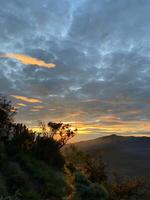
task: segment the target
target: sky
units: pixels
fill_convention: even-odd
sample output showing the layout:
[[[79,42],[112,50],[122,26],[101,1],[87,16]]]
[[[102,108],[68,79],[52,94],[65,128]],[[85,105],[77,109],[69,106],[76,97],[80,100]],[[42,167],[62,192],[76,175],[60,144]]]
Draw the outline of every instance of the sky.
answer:
[[[0,93],[6,95],[11,99],[14,106],[18,109],[17,122],[22,122],[36,131],[38,125],[41,120],[46,122],[50,121],[71,123],[73,126],[78,128],[79,137],[83,139],[87,139],[115,133],[123,135],[150,135],[150,30],[150,0],[43,0],[30,0],[26,1],[14,0],[0,0],[1,5],[0,10]]]

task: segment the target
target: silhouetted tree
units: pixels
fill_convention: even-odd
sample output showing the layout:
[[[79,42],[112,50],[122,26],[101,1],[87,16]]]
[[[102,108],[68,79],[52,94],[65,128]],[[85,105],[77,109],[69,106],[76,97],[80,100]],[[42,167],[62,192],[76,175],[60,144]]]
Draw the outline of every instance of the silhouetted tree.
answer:
[[[14,146],[20,149],[28,150],[33,148],[33,146],[35,142],[35,132],[34,132],[30,130],[23,124],[17,123],[19,124],[14,124],[14,135],[11,142]]]
[[[63,147],[68,141],[69,140],[75,136],[77,132],[77,129],[73,128],[72,127],[70,124],[67,124],[60,122],[61,123],[49,122],[47,126],[48,126],[49,130],[47,130],[45,123],[41,122],[40,123],[42,130],[42,135],[45,136],[46,136],[57,141],[59,145],[58,146],[59,149]]]
[[[0,96],[0,128],[2,128],[13,122],[13,118],[16,113],[16,109],[11,105],[11,101],[8,101],[7,98],[1,95]]]
[[[64,159],[62,155],[59,150],[59,143],[52,138],[50,138],[46,136],[37,136],[36,139],[35,143],[33,147],[33,151],[38,158],[51,165],[52,166],[59,168],[62,168],[64,164]]]

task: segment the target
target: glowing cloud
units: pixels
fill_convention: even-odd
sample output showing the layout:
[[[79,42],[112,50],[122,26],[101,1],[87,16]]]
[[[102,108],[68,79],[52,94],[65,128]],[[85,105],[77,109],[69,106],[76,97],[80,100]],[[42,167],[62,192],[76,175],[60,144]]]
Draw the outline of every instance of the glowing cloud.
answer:
[[[146,135],[147,137],[147,132],[149,132],[150,128],[150,121],[137,121],[139,120],[131,121],[123,121],[121,120],[117,122],[119,123],[108,125],[110,124],[91,122],[79,122],[75,124],[78,129],[78,133],[81,134],[94,134],[92,133],[99,134],[118,134],[127,135],[132,133],[132,135],[137,135],[142,136]]]
[[[21,103],[17,103],[17,106],[22,107],[26,107],[28,105]]]
[[[10,95],[13,97],[20,100],[31,103],[42,103],[42,101],[38,99],[26,97],[24,96]]]
[[[55,64],[51,63],[46,63],[42,60],[35,58],[22,54],[11,53],[7,53],[5,54],[1,54],[0,57],[3,58],[10,58],[15,59],[19,61],[23,64],[28,65],[35,65],[46,68],[52,68],[56,66]]]

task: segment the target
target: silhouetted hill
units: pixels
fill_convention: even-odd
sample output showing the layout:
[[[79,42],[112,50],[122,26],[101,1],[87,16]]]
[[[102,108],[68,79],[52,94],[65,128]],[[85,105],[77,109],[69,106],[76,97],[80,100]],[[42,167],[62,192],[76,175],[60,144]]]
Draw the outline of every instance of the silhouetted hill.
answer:
[[[114,171],[119,171],[121,174],[129,176],[142,176],[146,178],[149,183],[150,181],[150,138],[148,137],[137,137],[129,136],[131,137],[126,137],[115,135],[111,135],[92,140],[80,142],[76,143],[76,146],[80,149],[89,153],[93,156],[98,156],[96,155],[102,154],[103,158],[107,165],[109,170]]]

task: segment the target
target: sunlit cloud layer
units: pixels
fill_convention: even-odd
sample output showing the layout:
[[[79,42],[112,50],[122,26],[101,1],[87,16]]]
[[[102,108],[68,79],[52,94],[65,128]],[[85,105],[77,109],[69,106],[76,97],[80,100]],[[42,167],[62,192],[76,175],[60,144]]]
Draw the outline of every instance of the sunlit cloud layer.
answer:
[[[107,125],[109,124],[97,123],[84,123],[78,124],[78,130],[81,134],[85,134],[89,133],[90,134],[95,133],[99,134],[100,133],[119,134],[125,135],[124,134],[128,135],[133,134],[139,135],[137,134],[140,133],[140,135],[147,135],[149,130],[150,130],[150,121],[144,121],[139,123],[139,121],[132,121],[134,122],[128,121],[124,122],[120,121],[119,123],[111,124],[111,126]]]
[[[20,100],[31,103],[41,103],[42,101],[38,99],[26,97],[24,96],[10,95],[16,99]],[[19,105],[24,105],[22,103]]]
[[[41,67],[47,68],[51,68],[55,67],[55,64],[50,63],[46,63],[42,60],[35,58],[22,54],[11,53],[7,53],[5,54],[1,54],[0,57],[3,58],[10,58],[15,59],[21,62],[22,64],[27,65],[35,65]]]
[[[23,103],[17,103],[16,105],[20,107],[26,107],[27,105]]]

